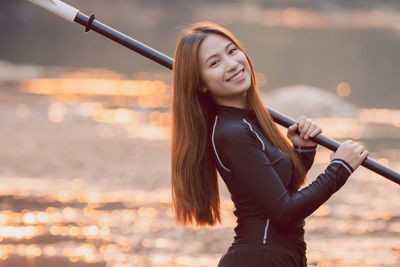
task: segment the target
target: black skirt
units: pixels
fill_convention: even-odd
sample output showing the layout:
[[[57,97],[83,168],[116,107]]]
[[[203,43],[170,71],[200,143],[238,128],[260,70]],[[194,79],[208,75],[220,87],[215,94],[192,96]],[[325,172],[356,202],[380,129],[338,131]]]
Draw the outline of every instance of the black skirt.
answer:
[[[227,253],[223,255],[219,262],[218,267],[291,267],[307,267],[307,260],[305,255],[300,255],[297,251],[286,249],[282,247],[267,244],[263,245],[259,244],[232,244]]]

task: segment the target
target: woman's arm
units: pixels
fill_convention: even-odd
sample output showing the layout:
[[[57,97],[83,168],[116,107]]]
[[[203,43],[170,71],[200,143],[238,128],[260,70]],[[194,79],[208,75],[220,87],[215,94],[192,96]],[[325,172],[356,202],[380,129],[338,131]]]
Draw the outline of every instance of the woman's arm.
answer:
[[[244,190],[248,192],[249,196],[253,197],[260,207],[265,216],[282,225],[290,225],[308,216],[327,200],[334,193],[342,187],[353,170],[345,161],[339,158],[335,158],[327,167],[324,173],[320,174],[315,181],[308,186],[290,196],[267,156],[262,149],[260,141],[255,139],[245,128],[239,128],[234,131],[230,131],[218,136],[217,145],[217,149],[227,165],[233,176]]]
[[[304,116],[300,116],[298,121],[298,125],[296,124],[289,127],[287,132],[287,136],[292,143],[295,150],[298,154],[300,159],[302,162],[307,172],[310,169],[314,161],[315,156],[316,152],[317,143],[310,140],[311,137],[314,137],[322,132],[321,128],[313,121],[310,119],[308,119]]]
[[[303,164],[303,165],[307,172],[310,168],[311,168],[315,158],[317,145],[313,146],[298,146],[294,145],[294,148]]]

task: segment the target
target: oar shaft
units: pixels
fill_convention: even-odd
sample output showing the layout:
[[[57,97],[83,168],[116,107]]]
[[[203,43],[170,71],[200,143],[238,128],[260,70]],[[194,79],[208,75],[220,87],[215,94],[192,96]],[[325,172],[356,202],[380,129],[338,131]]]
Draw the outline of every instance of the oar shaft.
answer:
[[[94,20],[88,25],[90,17],[80,12],[76,16],[74,21],[86,27],[88,27],[92,30],[120,44],[158,63],[167,68],[172,69],[173,59],[165,55],[126,35],[98,21]]]
[[[366,158],[361,165],[373,171],[394,182],[400,185],[400,174],[389,168],[371,159]],[[340,143],[332,139],[321,134],[320,134],[315,137],[311,139],[317,143],[332,151],[336,151],[340,145]],[[287,128],[291,125],[295,124],[297,122],[286,116],[268,107],[268,109],[275,122]]]
[[[78,11],[74,21],[86,27],[87,30],[92,30],[110,39],[115,41],[128,48],[158,63],[167,68],[172,69],[173,63],[173,59],[159,52],[112,28]],[[361,165],[400,185],[400,174],[389,168],[371,159],[367,158]],[[314,140],[313,141],[333,151],[336,151],[340,145],[340,143],[321,134],[311,139]],[[269,111],[275,122],[287,128],[292,125],[298,122],[272,109],[268,108]]]

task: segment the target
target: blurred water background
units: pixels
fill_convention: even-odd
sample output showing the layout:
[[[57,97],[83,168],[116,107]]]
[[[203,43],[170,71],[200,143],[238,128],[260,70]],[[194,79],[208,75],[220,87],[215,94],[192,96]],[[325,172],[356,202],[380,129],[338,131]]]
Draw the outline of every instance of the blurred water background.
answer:
[[[169,137],[171,90],[171,72],[160,66],[93,32],[85,34],[82,26],[70,23],[23,0],[1,0],[0,5],[0,238],[0,266],[97,266],[215,266],[232,240],[235,219],[232,214],[233,207],[226,189],[221,182],[223,224],[215,227],[199,228],[176,226],[172,215],[170,194]],[[89,15],[94,13],[98,20],[172,57],[178,31],[194,21],[209,20],[222,24],[232,31],[244,45],[254,62],[264,104],[295,118],[303,114],[316,120],[326,135],[340,141],[351,138],[365,144],[370,152],[370,157],[400,172],[400,95],[398,70],[400,66],[400,3],[396,1],[255,1],[166,1],[88,0],[84,1],[65,1]],[[398,185],[361,167],[342,189],[306,221],[309,266],[400,266],[400,191]],[[315,163],[308,176],[309,183],[328,165],[330,151],[319,147]]]

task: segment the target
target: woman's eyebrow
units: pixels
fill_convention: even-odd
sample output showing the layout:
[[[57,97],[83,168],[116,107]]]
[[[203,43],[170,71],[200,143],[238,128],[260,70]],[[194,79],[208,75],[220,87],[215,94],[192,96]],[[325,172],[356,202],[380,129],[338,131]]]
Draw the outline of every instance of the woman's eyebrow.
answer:
[[[205,63],[206,65],[208,61],[212,58],[217,56],[219,54],[214,54],[210,56],[206,59]],[[233,42],[229,42],[225,47],[224,50],[226,50],[230,47],[229,46],[233,44]]]

